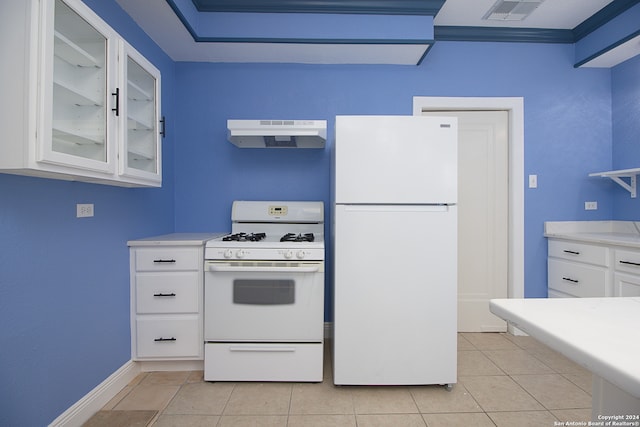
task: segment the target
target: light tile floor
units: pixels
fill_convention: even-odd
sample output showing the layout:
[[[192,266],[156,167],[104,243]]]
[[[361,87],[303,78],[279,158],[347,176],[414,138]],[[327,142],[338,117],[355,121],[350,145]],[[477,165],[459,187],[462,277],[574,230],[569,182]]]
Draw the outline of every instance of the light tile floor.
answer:
[[[141,374],[104,407],[102,415],[108,412],[154,410],[158,412],[147,425],[158,427],[178,426],[182,427],[197,426],[305,426],[357,427],[380,426],[429,426],[553,426],[556,421],[589,421],[591,413],[591,373],[532,338],[493,333],[459,333],[458,338],[458,382],[450,393],[440,386],[399,386],[395,387],[333,386],[329,344],[326,349],[324,383],[204,383],[202,372],[158,372]]]

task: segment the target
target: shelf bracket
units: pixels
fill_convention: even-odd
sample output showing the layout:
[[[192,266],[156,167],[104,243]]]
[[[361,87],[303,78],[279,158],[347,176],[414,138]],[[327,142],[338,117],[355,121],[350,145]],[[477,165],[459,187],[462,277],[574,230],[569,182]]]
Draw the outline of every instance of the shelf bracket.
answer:
[[[629,177],[630,183],[625,182],[621,177],[617,176],[610,176],[611,179],[625,189],[630,192],[630,198],[637,198],[637,177],[638,176],[634,175]]]
[[[637,175],[640,174],[640,168],[636,168],[634,169],[629,169],[623,170],[594,173],[589,174],[589,176],[608,177],[630,193],[631,198],[637,198]],[[629,178],[629,182],[627,182],[621,178]]]

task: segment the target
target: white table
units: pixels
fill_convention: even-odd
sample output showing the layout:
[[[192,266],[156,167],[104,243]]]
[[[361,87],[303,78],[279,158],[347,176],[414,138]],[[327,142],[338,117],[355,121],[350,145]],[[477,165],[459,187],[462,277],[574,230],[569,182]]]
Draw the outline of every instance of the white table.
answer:
[[[622,297],[620,298],[566,298],[544,299],[494,299],[490,301],[490,311],[589,370],[593,373],[592,408],[592,421],[602,421],[607,419],[602,416],[623,416],[618,421],[640,422],[640,366],[640,297]]]

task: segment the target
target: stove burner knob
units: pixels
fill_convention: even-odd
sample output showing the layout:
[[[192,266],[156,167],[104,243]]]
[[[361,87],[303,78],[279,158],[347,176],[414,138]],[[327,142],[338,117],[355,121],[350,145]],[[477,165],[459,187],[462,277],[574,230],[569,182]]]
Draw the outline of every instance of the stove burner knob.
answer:
[[[237,258],[241,258],[245,257],[246,253],[244,250],[241,249],[236,252],[236,256]]]
[[[306,254],[305,253],[305,252],[301,250],[299,251],[298,251],[296,255],[298,259],[304,259]]]
[[[289,250],[284,253],[284,257],[287,259],[291,259],[293,256],[293,252]]]
[[[233,253],[231,249],[227,249],[224,253],[225,254],[223,254],[226,259],[227,257],[227,259],[232,257],[233,255]]]

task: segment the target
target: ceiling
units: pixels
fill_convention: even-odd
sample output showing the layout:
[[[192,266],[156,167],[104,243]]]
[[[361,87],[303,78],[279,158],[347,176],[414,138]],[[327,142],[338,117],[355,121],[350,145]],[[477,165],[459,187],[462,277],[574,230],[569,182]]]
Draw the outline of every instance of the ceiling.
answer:
[[[174,61],[235,62],[353,63],[370,64],[420,64],[433,43],[443,40],[502,41],[572,43],[640,1],[636,0],[545,0],[523,21],[503,21],[482,19],[497,0],[115,0]],[[640,53],[640,36],[628,43],[627,52],[617,55],[624,58]],[[379,35],[371,32],[371,28],[383,28],[385,23],[397,29]],[[506,0],[531,2],[541,0]],[[345,17],[352,20],[347,25]]]
[[[435,25],[448,26],[489,27],[508,27],[554,29],[565,29],[572,30],[612,2],[612,0],[546,0],[523,21],[506,21],[484,20],[482,18],[495,2],[495,0],[446,0],[443,6],[435,18]]]

